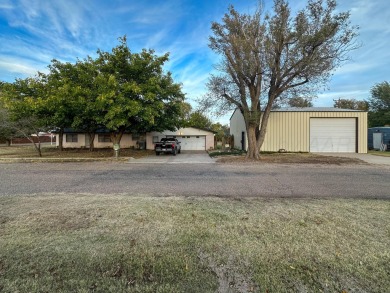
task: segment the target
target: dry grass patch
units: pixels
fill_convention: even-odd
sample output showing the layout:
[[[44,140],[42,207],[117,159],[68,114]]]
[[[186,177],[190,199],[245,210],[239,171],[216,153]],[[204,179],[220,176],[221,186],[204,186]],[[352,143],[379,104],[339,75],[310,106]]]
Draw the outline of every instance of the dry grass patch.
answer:
[[[237,156],[225,156],[217,158],[217,162],[222,163],[229,164],[246,163],[244,164],[269,163],[296,164],[329,164],[333,165],[354,164],[367,164],[359,159],[342,157],[326,156],[309,153],[269,153],[267,154],[261,154],[260,160],[246,160],[245,155]]]
[[[113,196],[101,195],[49,195],[41,196],[0,197],[0,291],[10,292],[320,292],[386,292],[390,286],[390,201],[339,199],[330,200],[246,199],[242,200],[211,198],[154,197],[122,195]]]
[[[109,148],[105,149],[96,149],[92,152],[87,149],[64,149],[63,151],[59,151],[56,147],[44,145],[42,148],[42,158],[55,158],[59,159],[64,158],[84,159],[105,158],[109,159],[114,157],[114,153],[113,149]],[[2,146],[0,149],[0,158],[6,159],[9,158],[33,158],[38,157],[37,153],[33,146],[12,146],[8,147]],[[128,158],[129,157],[138,158],[146,156],[154,153],[153,151],[149,150],[121,149],[120,152],[120,157]]]

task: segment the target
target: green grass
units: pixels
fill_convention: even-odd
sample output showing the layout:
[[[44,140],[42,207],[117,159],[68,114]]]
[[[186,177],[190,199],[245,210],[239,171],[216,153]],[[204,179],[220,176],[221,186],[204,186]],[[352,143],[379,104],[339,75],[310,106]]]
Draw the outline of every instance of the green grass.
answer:
[[[323,292],[386,292],[390,287],[390,202],[377,200],[334,199],[330,200],[302,199],[243,199],[159,197],[120,195],[65,195],[0,197],[0,292],[217,292]]]
[[[377,151],[371,150],[367,152],[370,154],[379,156],[390,157],[390,151]]]

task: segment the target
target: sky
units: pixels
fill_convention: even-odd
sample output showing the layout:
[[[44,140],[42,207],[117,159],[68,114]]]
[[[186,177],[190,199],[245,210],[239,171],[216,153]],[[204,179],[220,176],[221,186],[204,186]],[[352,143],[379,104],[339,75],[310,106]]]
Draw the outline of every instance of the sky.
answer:
[[[206,83],[210,75],[215,69],[218,58],[208,47],[208,38],[211,33],[211,21],[220,22],[230,3],[241,13],[252,13],[259,0],[199,0],[195,1],[185,0],[110,0],[0,0],[0,80],[10,82],[18,78],[33,76],[39,71],[44,73],[53,58],[65,62],[75,62],[77,58],[82,59],[88,56],[96,57],[97,48],[107,52],[119,44],[118,38],[126,35],[129,47],[132,52],[140,52],[142,48],[154,49],[158,56],[170,52],[170,59],[163,69],[171,71],[175,82],[181,83],[188,102],[196,108],[196,100],[207,92]],[[350,60],[344,63],[342,67],[335,71],[330,81],[324,89],[318,92],[317,98],[313,100],[314,106],[323,107],[333,107],[333,99],[343,98],[368,99],[371,87],[383,81],[390,81],[390,11],[387,0],[338,0],[338,11],[351,11],[351,24],[360,26],[358,40],[360,47],[349,54]],[[293,11],[303,8],[306,0],[290,0],[290,5]],[[230,114],[219,118],[211,117],[215,122],[228,123]],[[272,0],[264,0],[265,10],[272,11]]]

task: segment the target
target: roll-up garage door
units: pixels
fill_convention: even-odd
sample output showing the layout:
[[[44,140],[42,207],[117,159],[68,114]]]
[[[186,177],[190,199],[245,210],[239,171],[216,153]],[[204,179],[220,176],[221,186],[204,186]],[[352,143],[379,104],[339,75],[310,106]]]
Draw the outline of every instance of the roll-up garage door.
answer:
[[[356,152],[356,118],[310,118],[310,152]]]

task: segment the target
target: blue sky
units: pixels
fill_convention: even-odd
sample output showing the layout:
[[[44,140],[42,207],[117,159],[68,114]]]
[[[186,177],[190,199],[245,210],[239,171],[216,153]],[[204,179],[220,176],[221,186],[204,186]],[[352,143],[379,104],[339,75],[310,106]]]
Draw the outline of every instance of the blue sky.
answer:
[[[63,61],[73,62],[78,58],[83,58],[88,55],[95,56],[98,48],[108,51],[118,44],[117,38],[126,34],[129,46],[134,53],[144,48],[154,49],[158,55],[170,52],[170,59],[165,68],[173,73],[175,81],[183,84],[183,90],[187,95],[187,99],[196,107],[196,98],[201,96],[206,92],[205,84],[218,58],[208,47],[208,39],[211,21],[220,21],[229,4],[233,4],[240,12],[252,12],[258,0],[239,1],[209,0],[190,1],[186,0],[148,0],[144,1],[118,0],[0,0],[0,80],[12,82],[16,78],[32,76],[38,71],[45,71],[47,66],[53,58]],[[365,99],[369,97],[370,88],[375,84],[386,80],[390,82],[390,11],[387,0],[338,0],[340,11],[350,10],[352,24],[361,26],[358,41],[362,46],[350,54],[351,60],[335,72],[327,88],[318,93],[318,98],[314,100],[314,106],[333,106],[333,98],[348,98]],[[302,8],[306,2],[302,0],[290,0],[291,6],[294,10]],[[272,10],[272,1],[264,0],[266,10]],[[228,116],[217,119],[224,123],[228,122]]]

